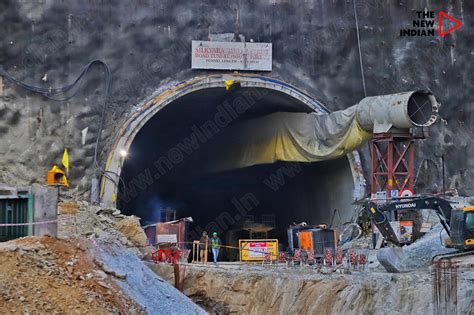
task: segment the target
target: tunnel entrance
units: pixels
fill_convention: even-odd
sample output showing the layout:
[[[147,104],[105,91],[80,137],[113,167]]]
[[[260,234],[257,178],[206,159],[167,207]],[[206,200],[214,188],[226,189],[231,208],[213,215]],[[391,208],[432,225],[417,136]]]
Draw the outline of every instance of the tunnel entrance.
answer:
[[[218,232],[224,244],[237,245],[239,238],[276,238],[286,246],[287,242],[286,229],[290,224],[303,221],[312,224],[328,223],[334,208],[341,212],[342,220],[336,219],[335,224],[340,227],[353,216],[354,173],[347,157],[335,160],[313,163],[279,162],[234,169],[216,170],[213,166],[219,164],[222,154],[233,145],[226,141],[226,129],[249,119],[277,112],[309,112],[315,110],[291,95],[271,89],[235,85],[229,90],[219,86],[198,90],[175,99],[155,114],[140,128],[127,151],[127,155],[123,160],[121,175],[124,183],[118,191],[117,206],[126,214],[142,217],[142,224],[149,224],[174,217],[167,216],[170,210],[176,211],[176,218],[191,216],[195,221],[189,226],[188,240],[198,239],[202,231]],[[237,258],[235,253],[227,252],[227,259]]]

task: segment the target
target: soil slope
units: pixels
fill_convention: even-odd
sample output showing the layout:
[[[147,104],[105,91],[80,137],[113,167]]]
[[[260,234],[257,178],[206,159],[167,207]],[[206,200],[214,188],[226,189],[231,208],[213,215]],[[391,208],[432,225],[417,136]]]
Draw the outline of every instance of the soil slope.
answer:
[[[144,313],[141,307],[123,294],[120,289],[87,255],[80,243],[76,243],[72,240],[66,241],[48,237],[28,237],[0,244],[0,309],[2,314],[35,313],[61,313],[76,314],[133,313],[137,314]]]

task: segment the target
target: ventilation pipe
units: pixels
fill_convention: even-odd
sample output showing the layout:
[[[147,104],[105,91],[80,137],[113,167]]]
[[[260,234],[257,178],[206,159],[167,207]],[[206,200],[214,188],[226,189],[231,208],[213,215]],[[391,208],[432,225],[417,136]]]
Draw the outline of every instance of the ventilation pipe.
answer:
[[[375,133],[384,133],[394,129],[400,129],[404,130],[416,127],[427,127],[432,125],[437,120],[438,116],[439,105],[430,91],[411,91],[401,93],[369,97],[365,98],[357,104],[357,113],[356,118],[361,127],[370,132]]]
[[[329,114],[279,112],[237,123],[223,132],[217,152],[212,152],[210,156],[218,156],[217,160],[210,161],[208,167],[212,170],[222,170],[240,168],[253,165],[273,163],[277,161],[300,162],[315,162],[339,158],[357,149],[375,134],[382,133],[408,133],[410,128],[430,126],[437,120],[439,105],[430,91],[412,91],[402,93],[369,97],[365,98],[355,105],[343,110],[333,112]],[[226,147],[225,152],[219,149]],[[228,143],[233,143],[229,148]]]

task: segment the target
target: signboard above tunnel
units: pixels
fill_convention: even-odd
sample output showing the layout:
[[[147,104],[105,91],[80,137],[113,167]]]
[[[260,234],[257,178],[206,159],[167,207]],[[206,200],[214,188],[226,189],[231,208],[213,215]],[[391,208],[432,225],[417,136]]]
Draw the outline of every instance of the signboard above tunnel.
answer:
[[[210,69],[235,70],[272,71],[272,43],[236,42],[197,41],[196,41],[192,41],[192,69]]]

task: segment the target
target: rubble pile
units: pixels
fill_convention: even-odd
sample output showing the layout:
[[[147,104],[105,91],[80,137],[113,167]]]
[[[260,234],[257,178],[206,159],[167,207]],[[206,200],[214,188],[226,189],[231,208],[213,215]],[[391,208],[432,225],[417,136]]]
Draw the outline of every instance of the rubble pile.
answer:
[[[4,243],[0,243],[0,308],[3,314],[16,313],[66,313],[70,314],[81,313],[89,313],[93,314],[104,313],[144,313],[143,308],[125,295],[117,284],[90,259],[83,244],[79,242],[60,240],[46,236],[41,238],[35,237],[27,237]]]
[[[75,201],[77,202],[60,203],[58,207],[59,209],[58,237],[62,238],[81,237],[106,239],[110,243],[120,244],[135,250],[135,246],[133,239],[128,239],[126,235],[119,230],[118,226],[124,231],[131,230],[127,227],[131,222],[136,230],[136,223],[139,228],[139,220],[135,217],[128,217],[120,213],[119,209],[107,208],[91,205],[85,201]],[[135,231],[133,237],[138,239],[137,234],[140,232]],[[141,231],[145,240],[146,237],[143,231]],[[76,208],[72,212],[70,208]]]
[[[455,249],[445,247],[442,240],[448,238],[447,234],[441,224],[437,224],[429,232],[412,244],[403,247],[403,258],[401,262],[404,268],[412,270],[413,269],[425,268],[429,267],[433,258],[438,255],[456,252]]]
[[[146,241],[146,237],[139,224],[138,218],[133,216],[129,217],[122,214],[117,209],[94,206],[84,201],[77,201],[76,211],[63,211],[64,203],[59,206],[60,212],[58,234],[60,238],[73,239],[83,239],[87,247],[87,254],[104,272],[110,276],[126,295],[142,306],[147,313],[169,313],[204,314],[205,312],[184,295],[153,272],[140,259],[152,249],[141,245]]]
[[[146,252],[146,247],[136,247],[144,243],[145,234],[140,227],[138,218],[125,216],[116,209],[106,209],[81,201],[60,202],[58,221],[58,239],[47,236],[43,237],[27,237],[0,244],[0,305],[1,313],[33,313],[102,314],[106,313],[127,314],[181,313],[192,314],[206,313],[180,292],[150,270],[141,260],[142,253],[140,249]]]
[[[126,217],[121,220],[116,221],[115,225],[116,229],[126,236],[128,240],[130,240],[134,244],[138,246],[145,246],[147,243],[147,238],[143,230],[140,225],[140,219],[135,216],[129,216],[131,217]]]

